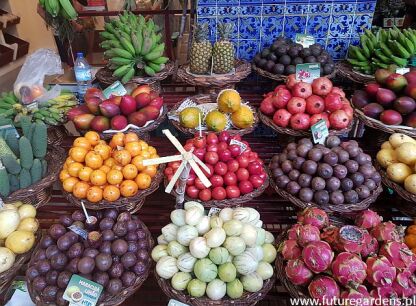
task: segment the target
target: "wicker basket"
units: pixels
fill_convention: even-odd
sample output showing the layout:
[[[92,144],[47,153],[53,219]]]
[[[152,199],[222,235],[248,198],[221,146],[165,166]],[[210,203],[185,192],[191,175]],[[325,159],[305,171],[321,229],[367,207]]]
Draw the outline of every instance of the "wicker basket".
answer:
[[[197,306],[244,306],[255,305],[256,303],[264,298],[274,285],[276,278],[276,273],[273,274],[272,278],[264,281],[263,288],[259,291],[255,293],[246,292],[238,299],[232,299],[227,297],[220,300],[215,301],[210,299],[205,296],[200,298],[195,298],[187,295],[185,291],[181,291],[175,290],[172,286],[170,281],[159,277],[155,269],[154,274],[159,286],[165,294],[169,297],[177,300],[188,305]]]
[[[197,75],[190,73],[189,68],[189,64],[183,65],[178,68],[177,75],[180,80],[186,83],[194,86],[205,87],[225,88],[229,86],[237,83],[248,76],[251,72],[251,64],[243,60],[235,60],[235,73],[231,74],[215,75]]]
[[[289,128],[280,127],[275,124],[271,118],[264,114],[259,110],[258,111],[258,116],[263,123],[264,124],[269,127],[276,131],[276,132],[280,134],[284,134],[296,137],[311,137],[312,135],[313,134],[309,131],[311,130],[304,131],[296,130]],[[352,120],[350,124],[347,128],[339,130],[335,130],[331,129],[329,130],[329,134],[332,135],[340,136],[349,133],[351,130],[353,125],[353,121]]]
[[[53,126],[49,125],[48,124],[47,133],[47,139],[48,145],[55,146],[59,146],[62,142],[65,137],[69,135],[64,125]]]
[[[197,104],[216,103],[216,95],[200,94],[201,95],[196,95],[182,100],[174,105],[170,112],[175,114],[184,101],[189,100]],[[231,124],[231,128],[226,131],[233,135],[236,134],[243,135],[251,133],[254,131],[259,121],[256,111],[253,111],[254,118],[254,122],[252,126],[248,128],[244,129],[240,129],[234,128]],[[191,128],[186,128],[181,126],[180,122],[170,119],[169,120],[175,128],[185,134],[190,135],[194,135],[200,130]]]
[[[46,158],[48,165],[47,175],[39,181],[33,184],[26,188],[17,190],[4,199],[3,199],[6,203],[10,202],[21,201],[26,204],[30,204],[37,208],[47,204],[51,196],[52,189],[53,185],[58,178],[59,173],[62,167],[64,161],[64,157],[65,151],[61,148],[56,146],[49,149],[47,153]]]
[[[376,119],[370,118],[364,114],[361,110],[354,108],[354,115],[362,122],[367,126],[374,129],[390,134],[397,133],[402,133],[411,137],[416,138],[416,129],[410,127],[406,128],[406,127],[391,126],[383,124],[382,122]]]
[[[305,202],[301,201],[298,197],[292,195],[286,191],[278,187],[275,183],[271,174],[268,169],[268,174],[270,178],[270,184],[279,196],[289,201],[296,206],[302,209],[313,206],[318,207],[324,210],[329,213],[354,214],[358,213],[363,210],[367,209],[377,198],[383,190],[381,184],[378,185],[376,189],[374,189],[369,197],[360,202],[356,204],[344,204],[336,205],[328,204],[324,206],[317,204],[313,202]]]
[[[65,198],[71,203],[78,207],[82,207],[81,202],[83,202],[85,207],[92,210],[100,210],[104,209],[111,208],[123,209],[128,211],[132,214],[140,210],[144,203],[146,197],[156,191],[159,187],[161,181],[164,175],[164,171],[165,165],[159,165],[157,174],[152,179],[151,185],[147,189],[139,190],[137,194],[131,197],[120,197],[117,201],[109,202],[105,200],[95,203],[93,203],[85,199],[80,199],[76,198],[73,194],[66,191],[62,189],[62,192]]]
[[[346,78],[356,83],[364,84],[375,81],[375,79],[374,75],[367,75],[353,70],[351,65],[347,62],[346,61],[342,61],[337,64],[337,66],[336,71],[339,76]]]
[[[104,293],[104,297],[95,305],[100,306],[115,306],[123,304],[123,302],[137,291],[145,281],[148,278],[152,264],[151,258],[150,257],[147,263],[146,270],[140,277],[137,277],[135,283],[130,287],[123,289],[123,291],[116,296],[110,296]],[[31,298],[34,303],[38,306],[51,305],[56,305],[53,303],[49,303],[42,300],[41,296],[34,291],[32,287],[32,282],[28,279],[28,290]],[[140,221],[142,227],[146,232],[146,236],[148,241],[149,247],[149,254],[153,247],[154,243],[150,232],[144,223]],[[40,248],[38,246],[36,249]]]
[[[285,82],[287,77],[287,75],[279,74],[275,74],[262,69],[253,64],[252,65],[252,70],[256,72],[257,74],[266,78],[274,80],[280,82]],[[337,72],[337,67],[335,67],[334,71],[330,74],[324,76],[330,79],[334,78],[336,76]]]

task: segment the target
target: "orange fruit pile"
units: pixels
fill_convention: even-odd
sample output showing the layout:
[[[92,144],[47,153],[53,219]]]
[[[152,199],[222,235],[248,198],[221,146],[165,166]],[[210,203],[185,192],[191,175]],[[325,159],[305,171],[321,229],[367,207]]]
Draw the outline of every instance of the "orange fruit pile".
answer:
[[[152,179],[157,173],[157,165],[143,166],[143,160],[147,159],[158,158],[156,149],[137,137],[135,133],[118,133],[114,135],[109,143],[100,139],[99,134],[93,131],[89,131],[83,137],[79,137],[74,140],[73,145],[69,151],[68,156],[60,173],[59,177],[65,191],[73,194],[77,199],[85,199],[94,203],[104,200],[111,202],[118,200],[121,197],[131,197],[137,194],[138,191],[146,189],[150,186]]]

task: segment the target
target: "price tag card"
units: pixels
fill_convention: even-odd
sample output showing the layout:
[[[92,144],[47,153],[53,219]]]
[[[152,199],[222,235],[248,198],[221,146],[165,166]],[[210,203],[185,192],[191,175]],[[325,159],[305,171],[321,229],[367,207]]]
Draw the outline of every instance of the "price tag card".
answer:
[[[38,102],[32,102],[34,103],[27,104],[26,107],[27,109],[32,111],[38,109]]]
[[[313,80],[320,77],[320,63],[303,63],[305,64],[300,64],[296,65],[296,79],[304,82],[311,83],[313,82]]]
[[[402,74],[404,74],[410,71],[410,68],[404,67],[406,68],[398,68],[396,69],[396,73],[404,75]]]
[[[237,140],[233,139],[230,141],[230,145],[234,144],[239,146],[240,148],[240,154],[244,152],[247,148],[247,145],[242,142],[241,142]]]
[[[189,305],[178,301],[173,299],[170,299],[168,305],[169,306],[189,306]]]
[[[112,95],[117,96],[123,96],[127,94],[127,91],[120,81],[117,81],[115,82],[104,90],[103,93],[106,98],[109,99]]]
[[[69,229],[75,233],[80,236],[84,239],[87,239],[88,235],[88,232],[85,230],[76,226],[77,225],[72,225],[67,228]]]
[[[320,144],[324,144],[327,137],[328,137],[329,133],[325,120],[321,120],[316,123],[317,124],[312,125],[311,130],[313,138],[313,140],[315,144],[319,143]]]
[[[100,284],[94,282],[75,274],[73,274],[69,282],[63,295],[64,300],[69,301],[70,305],[79,306],[95,306],[102,292],[103,288]]]
[[[315,43],[315,39],[314,37],[310,35],[297,33],[295,37],[295,42],[300,44],[305,48],[307,48]]]
[[[221,210],[220,208],[213,208],[215,207],[212,208],[209,210],[208,215],[210,217],[214,215],[218,215]]]

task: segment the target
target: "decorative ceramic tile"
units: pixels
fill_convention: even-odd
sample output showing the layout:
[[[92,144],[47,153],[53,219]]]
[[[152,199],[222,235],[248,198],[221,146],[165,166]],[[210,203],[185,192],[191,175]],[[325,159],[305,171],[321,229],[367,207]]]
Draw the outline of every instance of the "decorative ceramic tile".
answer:
[[[209,40],[211,41],[215,41],[216,39],[216,18],[198,18],[198,23],[208,23],[209,25],[210,31],[209,36]]]
[[[343,15],[332,15],[332,17],[330,23],[330,31],[329,35],[332,37],[345,37],[349,36],[353,22],[353,15],[345,14],[341,14]]]
[[[237,39],[238,37],[239,30],[238,27],[238,17],[229,17],[219,18],[218,16],[217,21],[219,22],[226,23],[230,23],[234,24],[234,26],[233,31],[231,35],[231,39]]]
[[[259,45],[257,41],[253,40],[240,40],[239,45],[239,54],[240,58],[248,60],[251,60],[255,55],[255,54],[259,52]]]
[[[370,13],[374,12],[376,4],[376,1],[368,1],[364,2],[358,2],[357,5],[357,13],[365,13],[369,12]]]
[[[330,16],[328,15],[309,15],[309,17],[307,23],[307,31],[306,29],[307,34],[313,35],[315,37],[326,37],[328,32]]]
[[[331,11],[332,7],[332,3],[312,3],[311,1],[310,7],[309,9],[310,13],[328,13]]]
[[[197,9],[197,13],[199,17],[216,16],[217,14],[217,8],[214,6],[199,6]]]
[[[334,3],[332,13],[353,13],[355,9],[356,6],[355,3]]]
[[[302,14],[302,5],[298,4],[287,4],[285,7],[285,13],[288,14]]]
[[[361,15],[357,15],[355,16],[352,30],[351,31],[355,34],[352,36],[357,36],[363,34],[365,29],[367,29],[371,28],[372,20],[372,15],[367,14],[363,14]]]
[[[226,6],[228,5],[233,6],[231,5],[236,5],[238,6],[240,2],[239,0],[217,0],[217,5],[226,5]]]
[[[257,5],[244,5],[240,6],[240,14],[246,16],[246,15],[250,15],[259,16],[261,13],[261,7]]]
[[[201,6],[215,6],[217,2],[217,0],[198,0],[198,5]]]
[[[329,38],[327,44],[327,50],[330,55],[335,59],[340,59],[345,57],[346,56],[349,44],[349,39],[333,39]]]
[[[327,40],[327,38],[317,38],[316,37],[315,42],[319,44],[325,48],[326,48]]]
[[[244,18],[240,18],[240,30],[239,28],[240,39],[259,39],[260,37],[261,21],[260,17],[242,17]]]
[[[262,14],[265,15],[278,15],[283,14],[284,9],[284,5],[263,5],[262,10]]]
[[[294,38],[297,33],[303,33],[305,32],[306,24],[306,16],[285,16],[285,21],[284,32],[285,36],[290,38]]]
[[[238,6],[217,6],[218,16],[234,16],[238,15],[239,11],[239,10]]]
[[[273,41],[275,37],[282,35],[283,31],[283,24],[284,18],[283,16],[279,17],[275,16],[264,16],[262,22],[262,40],[264,40],[264,37],[270,37]]]

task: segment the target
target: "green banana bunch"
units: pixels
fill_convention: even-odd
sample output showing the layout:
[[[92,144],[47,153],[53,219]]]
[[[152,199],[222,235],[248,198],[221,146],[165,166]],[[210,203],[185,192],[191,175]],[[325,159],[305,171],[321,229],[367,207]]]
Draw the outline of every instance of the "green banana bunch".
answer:
[[[60,15],[66,19],[71,20],[76,19],[77,17],[77,13],[70,0],[39,0],[39,3],[46,11],[48,13],[53,17],[58,17],[58,15]]]
[[[365,32],[360,38],[360,46],[354,46],[352,45],[349,47],[347,61],[352,65],[353,69],[368,74],[373,74],[377,68],[382,68],[389,69],[392,65],[399,67],[406,67],[410,58],[416,54],[416,30],[412,29],[399,30],[396,26],[387,30],[385,29],[380,29],[375,33],[369,30],[365,30]]]
[[[152,19],[147,20],[141,15],[136,15],[125,10],[118,18],[106,23],[104,27],[104,31],[100,33],[101,37],[105,40],[99,45],[105,50],[104,55],[108,60],[109,66],[113,71],[113,76],[121,80],[122,83],[126,83],[132,79],[135,75],[142,75],[153,76],[164,69],[165,65],[169,59],[164,56],[165,45],[162,41],[162,35],[158,33],[159,29],[155,24]]]

